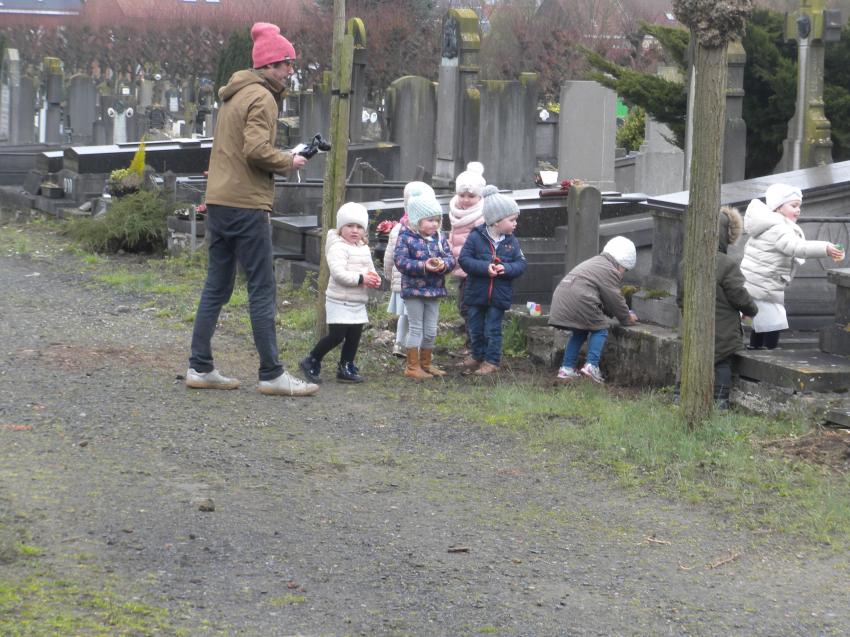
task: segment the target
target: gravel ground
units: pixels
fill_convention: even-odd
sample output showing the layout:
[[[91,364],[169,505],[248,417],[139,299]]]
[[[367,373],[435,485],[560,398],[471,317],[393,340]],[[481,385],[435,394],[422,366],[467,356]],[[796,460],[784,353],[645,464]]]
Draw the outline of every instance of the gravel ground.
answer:
[[[244,336],[216,336],[217,359],[224,372],[242,377],[243,388],[232,392],[186,391],[179,378],[186,368],[189,328],[175,329],[141,308],[141,299],[89,284],[62,255],[46,260],[3,256],[0,264],[0,526],[25,528],[44,568],[170,610],[170,622],[192,635],[661,635],[850,635],[848,559],[831,550],[735,528],[717,510],[626,493],[564,459],[546,464],[510,433],[429,410],[426,392],[393,372],[356,387],[326,382],[317,398],[261,397],[253,386],[256,357]],[[5,564],[6,577],[22,567]]]

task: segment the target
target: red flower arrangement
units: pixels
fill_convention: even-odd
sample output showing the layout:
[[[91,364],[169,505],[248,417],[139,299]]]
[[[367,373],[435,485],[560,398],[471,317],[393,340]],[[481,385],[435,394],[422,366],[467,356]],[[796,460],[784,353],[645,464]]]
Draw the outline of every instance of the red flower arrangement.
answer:
[[[375,229],[378,234],[389,234],[392,230],[399,222],[395,220],[386,219],[377,224]]]

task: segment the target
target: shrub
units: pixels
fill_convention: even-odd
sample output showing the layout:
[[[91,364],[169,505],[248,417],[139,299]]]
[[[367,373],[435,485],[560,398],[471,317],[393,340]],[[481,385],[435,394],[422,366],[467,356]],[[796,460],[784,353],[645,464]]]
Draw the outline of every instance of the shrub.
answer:
[[[629,110],[629,112],[623,123],[617,131],[616,136],[616,142],[619,147],[624,148],[628,151],[637,151],[644,141],[645,121],[645,110],[639,106],[635,106]]]
[[[166,220],[171,208],[157,192],[143,190],[114,200],[105,214],[101,217],[78,219],[70,222],[67,233],[86,250],[94,252],[115,252],[122,250],[129,252],[163,252],[166,246],[167,232],[167,224]]]

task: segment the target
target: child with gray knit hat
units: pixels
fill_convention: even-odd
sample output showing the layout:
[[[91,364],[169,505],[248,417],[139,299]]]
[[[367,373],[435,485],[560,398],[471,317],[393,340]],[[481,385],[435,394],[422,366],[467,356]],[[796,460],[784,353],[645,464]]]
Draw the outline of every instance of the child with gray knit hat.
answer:
[[[408,224],[400,231],[394,251],[394,262],[401,275],[401,293],[408,319],[407,358],[405,376],[418,380],[428,379],[434,376],[441,376],[446,373],[431,362],[438,322],[440,298],[447,296],[444,276],[454,268],[455,261],[447,242],[440,232],[442,208],[433,195],[424,194],[410,199],[407,205]]]
[[[484,224],[476,226],[467,237],[460,254],[460,266],[468,274],[464,294],[464,301],[468,308],[467,324],[472,353],[461,365],[468,374],[487,375],[499,371],[502,353],[502,325],[504,313],[511,305],[513,280],[525,273],[527,263],[514,232],[520,211],[516,201],[509,196],[500,194],[495,186],[487,185],[482,192]]]

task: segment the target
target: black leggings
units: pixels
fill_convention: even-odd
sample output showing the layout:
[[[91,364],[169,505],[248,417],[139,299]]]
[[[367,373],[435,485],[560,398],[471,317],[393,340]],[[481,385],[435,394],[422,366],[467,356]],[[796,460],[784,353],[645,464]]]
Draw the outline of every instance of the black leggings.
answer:
[[[316,344],[310,354],[320,362],[325,355],[341,343],[343,343],[340,356],[340,363],[353,362],[358,349],[364,324],[328,324],[328,335],[323,338]]]
[[[777,331],[762,332],[758,333],[754,331],[750,333],[750,348],[759,348],[763,347],[767,349],[775,349],[778,344],[781,330],[775,330]]]

